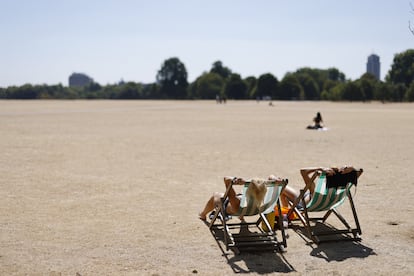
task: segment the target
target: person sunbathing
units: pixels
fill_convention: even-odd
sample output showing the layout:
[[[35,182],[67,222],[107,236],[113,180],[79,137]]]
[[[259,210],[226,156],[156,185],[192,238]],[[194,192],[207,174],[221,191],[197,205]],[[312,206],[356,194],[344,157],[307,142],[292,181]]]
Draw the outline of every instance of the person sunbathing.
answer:
[[[265,181],[261,180],[254,179],[250,180],[246,180],[242,178],[225,177],[224,180],[226,191],[231,184],[236,185],[243,185],[247,182],[250,182],[249,186],[246,192],[246,198],[253,197],[258,205],[262,204],[267,190]],[[232,185],[229,191],[227,199],[224,202],[224,206],[226,215],[232,215],[237,213],[239,209],[241,200],[241,194],[237,194]],[[225,193],[215,192],[210,198],[207,202],[203,210],[199,214],[199,218],[205,221],[208,213],[212,212],[214,209],[220,205]],[[281,180],[282,179],[271,176],[274,178],[272,179],[269,176],[269,180]],[[243,216],[239,218],[243,221]],[[213,217],[210,213],[210,219]]]
[[[300,170],[302,176],[305,182],[310,182],[310,175],[316,171],[320,170],[325,172],[327,176],[331,176],[337,173],[346,174],[350,172],[355,170],[355,168],[351,166],[344,166],[342,167],[335,167],[325,168],[321,167],[305,168]],[[288,184],[282,192],[280,197],[281,201],[281,205],[284,207],[289,207],[289,202],[294,203],[299,197],[301,192],[290,186]],[[311,199],[314,192],[315,187],[314,182],[309,189],[305,192],[304,197],[305,204],[307,204]],[[301,201],[297,207],[303,207]]]

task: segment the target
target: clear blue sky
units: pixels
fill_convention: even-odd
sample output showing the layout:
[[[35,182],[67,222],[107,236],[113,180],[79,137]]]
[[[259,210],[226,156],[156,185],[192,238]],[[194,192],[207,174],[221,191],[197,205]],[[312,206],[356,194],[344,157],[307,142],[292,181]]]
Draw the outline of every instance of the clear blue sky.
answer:
[[[355,80],[365,72],[367,56],[374,52],[380,56],[382,80],[389,70],[395,54],[414,47],[414,36],[408,29],[409,20],[414,23],[414,14],[410,7],[410,0],[352,0],[342,1],[326,0],[298,1],[264,0],[212,0],[208,1],[186,0],[0,0],[0,87],[26,84],[68,84],[68,76],[74,72],[86,73],[97,82],[103,85],[116,83],[121,80],[147,83],[155,81],[156,74],[165,60],[171,57],[178,57],[185,65],[191,82],[204,72],[210,70],[213,62],[220,60],[226,66],[243,77],[272,73],[280,80],[287,73],[302,67],[324,68],[335,67],[344,72],[347,78]]]

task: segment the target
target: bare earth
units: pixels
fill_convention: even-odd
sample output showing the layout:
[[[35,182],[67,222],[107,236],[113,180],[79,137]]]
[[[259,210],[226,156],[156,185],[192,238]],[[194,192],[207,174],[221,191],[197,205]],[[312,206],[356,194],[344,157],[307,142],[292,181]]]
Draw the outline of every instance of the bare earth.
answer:
[[[235,273],[309,275],[414,275],[414,188],[414,104],[301,102],[274,102],[272,107],[265,102],[245,101],[220,104],[210,101],[0,101],[0,275],[144,275],[230,275]],[[289,179],[289,184],[299,189],[304,185],[298,170],[303,167],[340,165],[349,164],[365,169],[354,197],[363,232],[361,243],[337,243],[318,246],[309,244],[290,228],[287,253],[267,253],[234,255],[232,251],[223,253],[222,248],[197,215],[213,191],[224,191],[223,176],[264,177],[273,174]],[[329,131],[305,130],[318,110],[322,114]],[[341,209],[345,215],[350,214],[346,205]]]

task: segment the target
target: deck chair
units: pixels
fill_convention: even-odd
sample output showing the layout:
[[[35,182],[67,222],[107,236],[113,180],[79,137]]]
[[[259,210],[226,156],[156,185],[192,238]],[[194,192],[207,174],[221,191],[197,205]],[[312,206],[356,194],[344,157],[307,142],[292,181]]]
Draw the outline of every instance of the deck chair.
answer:
[[[300,196],[291,204],[291,208],[287,215],[289,217],[292,212],[295,212],[298,218],[302,223],[306,231],[307,236],[313,240],[317,244],[321,242],[344,240],[355,240],[359,241],[362,233],[357,214],[351,194],[350,188],[357,185],[357,180],[364,170],[360,169],[358,170],[354,169],[345,174],[336,171],[334,175],[328,176],[326,170],[315,168],[301,169],[302,176],[305,182],[305,188],[300,191]],[[352,228],[343,216],[337,210],[343,203],[348,198],[354,219],[354,225]],[[333,213],[345,227],[338,228],[327,224],[326,220]],[[304,199],[307,192],[311,189],[314,184],[314,192],[310,201],[306,204]],[[325,214],[322,217],[310,216],[316,213],[320,215],[321,211]],[[322,230],[317,228],[324,228]]]
[[[225,212],[225,202],[228,197],[228,193],[234,184],[234,179],[228,187],[224,195],[221,200],[221,204],[214,209],[214,214],[210,222],[209,227],[212,232],[217,229],[224,231],[224,242],[226,246],[226,250],[232,249],[236,254],[242,251],[254,251],[268,249],[277,250],[283,252],[287,246],[285,231],[283,227],[280,230],[282,234],[282,240],[280,243],[276,237],[276,230],[270,223],[266,215],[274,212],[276,205],[280,213],[280,202],[279,198],[282,191],[289,181],[286,179],[279,181],[266,181],[267,192],[262,203],[258,209],[253,197],[248,198],[246,193],[251,182],[245,182],[242,192],[242,196],[239,209],[236,214],[232,214],[232,216],[244,217],[239,223],[231,223],[227,221],[228,218]],[[278,225],[282,225],[281,217]],[[251,231],[252,227],[255,228],[254,232]],[[266,225],[262,229],[262,225]]]

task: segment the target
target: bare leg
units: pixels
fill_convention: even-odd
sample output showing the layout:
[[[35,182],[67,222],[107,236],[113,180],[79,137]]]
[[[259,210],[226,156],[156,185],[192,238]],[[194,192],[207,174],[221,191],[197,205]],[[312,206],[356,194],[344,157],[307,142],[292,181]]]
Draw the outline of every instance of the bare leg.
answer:
[[[240,204],[240,200],[237,196],[236,193],[232,187],[229,191],[228,195],[229,201],[229,205],[227,206],[226,213],[231,214],[236,213],[239,208]],[[232,180],[233,179],[225,177],[224,180],[226,188],[227,189],[229,185],[231,185]]]
[[[222,193],[215,192],[212,197],[208,200],[202,212],[199,213],[199,215],[200,219],[205,220],[208,213],[212,211],[220,202],[224,194]]]
[[[199,218],[203,220],[207,220],[206,219],[207,214],[213,210],[217,206],[221,203],[221,200],[225,193],[221,193],[215,192],[212,197],[208,200],[202,212],[199,213]],[[237,196],[236,193],[233,188],[231,188],[228,193],[229,203],[226,210],[226,213],[231,214],[237,211],[240,205],[240,200]],[[226,190],[229,185],[231,185],[232,179],[233,178],[225,177],[224,180],[226,188]]]
[[[289,201],[294,202],[297,197],[299,197],[299,192],[290,186],[286,186],[281,195],[281,203],[283,207],[289,207]]]

